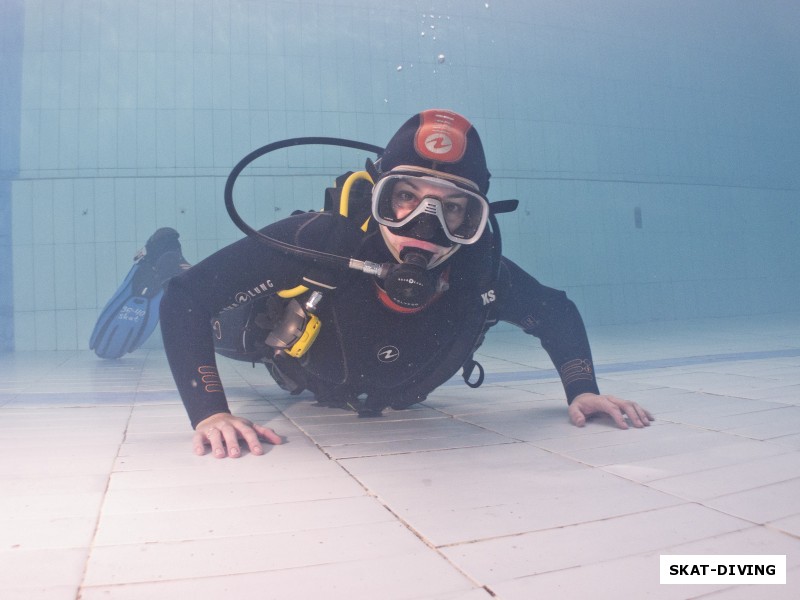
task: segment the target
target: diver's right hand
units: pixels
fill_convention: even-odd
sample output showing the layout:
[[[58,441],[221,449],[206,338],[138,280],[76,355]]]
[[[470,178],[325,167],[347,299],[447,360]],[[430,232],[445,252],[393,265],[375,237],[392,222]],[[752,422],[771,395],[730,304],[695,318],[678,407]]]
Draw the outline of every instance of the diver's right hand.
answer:
[[[203,420],[196,426],[193,438],[194,450],[197,455],[202,456],[206,451],[206,445],[210,446],[213,454],[217,459],[226,457],[237,458],[241,456],[240,438],[244,441],[252,454],[259,455],[265,453],[259,440],[263,440],[274,445],[282,444],[282,438],[271,429],[256,424],[246,419],[238,417],[228,413],[217,413]]]

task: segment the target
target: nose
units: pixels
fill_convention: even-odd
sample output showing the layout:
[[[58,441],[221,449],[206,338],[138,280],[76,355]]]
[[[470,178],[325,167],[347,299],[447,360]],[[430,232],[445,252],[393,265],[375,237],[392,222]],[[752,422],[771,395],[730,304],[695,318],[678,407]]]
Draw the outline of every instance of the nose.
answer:
[[[397,207],[394,212],[397,219],[400,220],[404,219],[407,215],[411,213],[414,207]]]
[[[431,215],[424,214],[415,219],[411,232],[416,239],[427,240],[432,239],[436,234],[439,227],[439,222],[437,218]]]

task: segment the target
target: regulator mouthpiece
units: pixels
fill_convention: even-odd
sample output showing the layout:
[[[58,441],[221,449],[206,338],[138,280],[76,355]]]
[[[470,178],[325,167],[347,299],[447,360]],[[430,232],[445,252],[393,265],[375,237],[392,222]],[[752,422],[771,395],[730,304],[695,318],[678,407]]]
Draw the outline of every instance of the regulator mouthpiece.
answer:
[[[413,248],[407,248],[402,251],[400,255],[401,264],[397,266],[389,272],[384,281],[384,289],[391,300],[400,306],[411,309],[419,308],[427,304],[436,293],[436,281],[426,269],[433,254],[424,250]]]

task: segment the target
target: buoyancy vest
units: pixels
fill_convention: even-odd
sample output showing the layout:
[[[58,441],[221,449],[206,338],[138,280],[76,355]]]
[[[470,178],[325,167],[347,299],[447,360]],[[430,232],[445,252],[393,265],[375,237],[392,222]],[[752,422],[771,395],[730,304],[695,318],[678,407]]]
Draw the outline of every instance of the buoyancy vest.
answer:
[[[427,395],[464,367],[464,381],[476,388],[483,379],[472,385],[468,380],[474,366],[473,354],[483,340],[486,330],[496,322],[493,316],[496,270],[492,234],[488,228],[478,243],[458,249],[437,271],[446,275],[450,287],[421,312],[405,314],[389,309],[379,298],[379,282],[372,277],[311,266],[303,275],[303,281],[322,281],[333,290],[326,290],[318,315],[323,324],[319,336],[305,356],[295,359],[274,351],[262,343],[284,302],[276,297],[249,306],[247,314],[235,315],[228,313],[214,324],[227,334],[219,336],[230,343],[217,343],[217,351],[232,358],[265,363],[273,376],[282,387],[296,393],[307,387],[324,404],[351,407],[366,415],[377,414],[386,406],[401,409],[426,399]],[[337,187],[326,190],[325,210],[320,213],[294,214],[298,222],[294,243],[308,248],[380,262],[393,260],[374,223],[364,231],[361,226],[370,216],[370,183],[356,181],[345,200],[348,204],[347,218],[341,216],[342,189],[349,173],[337,179]],[[238,333],[232,325],[238,320]]]
[[[458,370],[471,361],[474,352],[491,322],[491,310],[494,297],[491,254],[488,250],[490,240],[488,235],[475,245],[461,248],[440,269],[448,273],[449,288],[422,311],[412,314],[404,314],[388,308],[378,297],[378,283],[371,278],[355,277],[339,287],[331,299],[322,306],[319,315],[325,325],[309,353],[299,361],[308,385],[322,401],[337,405],[348,404],[379,410],[387,406],[399,409],[424,400],[430,392],[451,378]],[[375,245],[383,243],[377,233],[371,240]]]

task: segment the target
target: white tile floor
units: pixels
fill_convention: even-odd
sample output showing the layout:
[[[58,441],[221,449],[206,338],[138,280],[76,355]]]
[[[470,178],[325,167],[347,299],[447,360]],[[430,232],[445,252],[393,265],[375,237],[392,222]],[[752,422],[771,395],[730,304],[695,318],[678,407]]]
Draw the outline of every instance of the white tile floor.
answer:
[[[581,430],[567,423],[563,394],[547,357],[534,341],[515,331],[494,331],[480,353],[489,381],[477,391],[451,381],[422,406],[369,421],[339,410],[314,407],[307,397],[290,397],[271,384],[264,371],[222,359],[220,367],[236,411],[275,428],[289,442],[259,457],[220,460],[191,454],[189,427],[160,350],[142,350],[120,361],[104,362],[87,352],[0,355],[0,419],[0,599],[190,599],[199,600],[223,597],[469,600],[551,598],[708,598],[712,600],[799,598],[800,588],[800,314],[606,328],[591,331],[603,391],[636,400],[653,411],[659,420],[647,430],[618,431],[606,420],[594,420]],[[788,583],[780,586],[659,585],[659,556],[663,554],[786,554]]]

